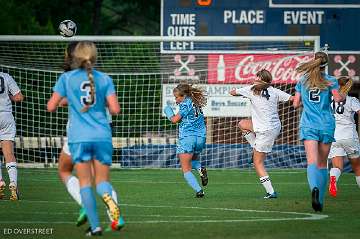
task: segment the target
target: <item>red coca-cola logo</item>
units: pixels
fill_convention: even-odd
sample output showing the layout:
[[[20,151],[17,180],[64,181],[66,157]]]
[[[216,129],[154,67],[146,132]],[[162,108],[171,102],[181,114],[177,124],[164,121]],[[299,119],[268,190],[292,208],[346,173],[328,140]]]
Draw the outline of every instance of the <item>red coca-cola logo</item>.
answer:
[[[208,55],[208,83],[226,83],[249,84],[255,77],[257,72],[262,69],[270,71],[273,77],[273,83],[296,83],[301,76],[301,74],[296,73],[296,68],[302,63],[312,59],[313,55],[312,54],[302,55],[278,54],[229,54],[223,55],[216,54],[212,55]]]

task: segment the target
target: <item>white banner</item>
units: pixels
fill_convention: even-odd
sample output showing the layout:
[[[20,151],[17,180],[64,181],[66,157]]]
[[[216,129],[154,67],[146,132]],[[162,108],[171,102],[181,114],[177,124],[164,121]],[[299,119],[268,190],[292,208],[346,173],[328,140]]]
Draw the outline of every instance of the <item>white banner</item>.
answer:
[[[207,100],[207,106],[203,108],[204,113],[205,117],[251,117],[250,104],[250,100],[244,97],[238,96],[231,96],[229,93],[232,88],[241,88],[247,85],[233,84],[200,84],[195,86],[205,88],[208,95]],[[162,103],[163,101],[162,109],[164,109],[166,105],[171,105],[175,113],[179,112],[178,111],[178,107],[175,102],[175,99],[173,94],[173,90],[178,84],[162,84]]]

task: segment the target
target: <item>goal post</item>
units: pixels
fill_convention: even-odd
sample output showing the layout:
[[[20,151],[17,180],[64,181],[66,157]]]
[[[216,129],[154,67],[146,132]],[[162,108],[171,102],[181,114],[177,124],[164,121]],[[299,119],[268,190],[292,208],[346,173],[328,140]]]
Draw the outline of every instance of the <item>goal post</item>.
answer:
[[[274,86],[290,93],[294,93],[294,85],[298,78],[294,67],[313,56],[314,51],[320,50],[320,38],[315,36],[287,37],[272,36],[260,37],[220,37],[214,36],[184,37],[159,37],[155,36],[133,37],[101,36],[76,36],[68,39],[58,36],[6,36],[0,36],[0,70],[13,76],[25,96],[24,102],[12,104],[17,127],[16,146],[16,156],[19,163],[28,166],[47,166],[56,165],[61,148],[66,138],[65,128],[68,116],[67,109],[61,108],[55,113],[46,113],[46,103],[51,95],[53,86],[61,73],[65,47],[69,41],[94,41],[98,48],[98,57],[96,68],[108,74],[113,78],[122,111],[120,115],[113,118],[113,141],[114,149],[113,162],[121,167],[138,168],[148,167],[157,168],[165,168],[180,167],[176,156],[177,126],[171,123],[164,117],[162,110],[166,104],[174,104],[172,88],[181,82],[186,82],[204,87],[208,92],[208,106],[204,109],[207,125],[207,145],[200,157],[205,166],[216,168],[251,168],[251,148],[244,140],[236,125],[240,119],[249,117],[249,103],[245,98],[229,97],[228,92],[233,86],[241,87],[245,84],[249,84],[256,71],[262,68],[269,69],[274,78]],[[282,124],[282,132],[266,162],[269,167],[292,168],[304,166],[304,153],[298,139],[299,113],[288,104],[280,104],[279,111]]]

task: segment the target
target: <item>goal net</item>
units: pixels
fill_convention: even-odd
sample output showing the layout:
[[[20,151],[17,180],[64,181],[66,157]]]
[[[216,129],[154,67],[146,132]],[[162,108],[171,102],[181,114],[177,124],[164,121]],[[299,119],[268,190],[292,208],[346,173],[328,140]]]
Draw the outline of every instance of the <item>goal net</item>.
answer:
[[[0,70],[11,75],[15,79],[25,96],[25,101],[13,105],[13,111],[16,122],[17,131],[15,152],[18,162],[28,166],[49,166],[56,165],[59,154],[66,138],[67,108],[61,108],[55,113],[47,113],[46,104],[52,93],[52,88],[61,73],[65,48],[70,40],[89,40],[95,42],[99,51],[96,69],[106,72],[113,78],[121,108],[121,114],[112,118],[114,155],[113,163],[122,167],[137,168],[149,167],[158,168],[180,167],[176,155],[177,125],[170,123],[162,113],[164,107],[169,104],[176,108],[172,90],[178,83],[186,82],[204,87],[208,93],[208,104],[204,109],[207,127],[207,140],[206,147],[200,157],[203,165],[212,168],[252,168],[252,149],[242,136],[237,124],[241,119],[250,117],[250,102],[246,98],[229,96],[229,90],[234,87],[242,87],[250,83],[259,69],[268,69],[273,75],[273,86],[293,94],[295,85],[299,77],[295,70],[298,65],[310,59],[319,47],[319,39],[315,37],[205,37],[183,38],[153,37],[118,37],[82,36],[66,39],[55,36],[0,36]],[[298,138],[298,130],[300,114],[289,103],[279,104],[279,113],[282,125],[282,131],[265,162],[267,167],[284,167],[289,168],[304,167],[306,162],[304,149]]]

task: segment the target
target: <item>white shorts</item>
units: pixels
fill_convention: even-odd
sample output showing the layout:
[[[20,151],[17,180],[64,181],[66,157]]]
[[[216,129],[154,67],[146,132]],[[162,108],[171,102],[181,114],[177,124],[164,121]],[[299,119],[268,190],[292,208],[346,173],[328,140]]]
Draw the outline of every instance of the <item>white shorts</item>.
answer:
[[[16,129],[15,121],[13,116],[12,113],[8,112],[2,112],[4,113],[0,113],[0,139],[1,141],[6,140],[15,141]]]
[[[67,139],[64,139],[64,144],[62,150],[64,153],[70,156],[71,156],[71,154],[69,148],[69,147]]]
[[[360,147],[359,140],[357,139],[345,139],[343,140],[337,140],[336,142],[332,143],[329,155],[328,157],[331,158],[338,156],[346,156],[349,158],[358,158],[360,155]]]
[[[255,138],[254,147],[256,151],[266,153],[270,153],[272,150],[272,148],[276,139],[280,133],[281,129],[281,127],[280,127],[270,130],[258,132],[255,132]]]

